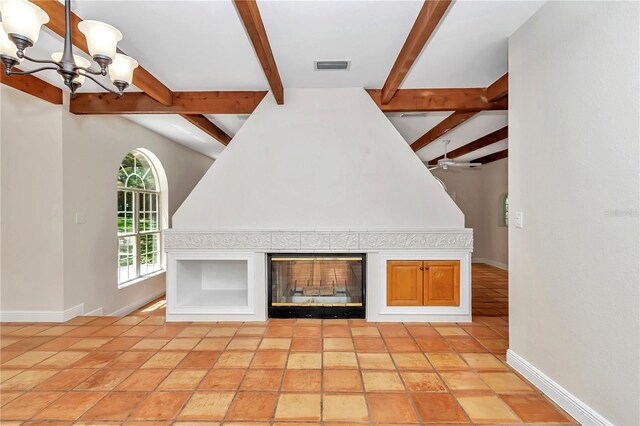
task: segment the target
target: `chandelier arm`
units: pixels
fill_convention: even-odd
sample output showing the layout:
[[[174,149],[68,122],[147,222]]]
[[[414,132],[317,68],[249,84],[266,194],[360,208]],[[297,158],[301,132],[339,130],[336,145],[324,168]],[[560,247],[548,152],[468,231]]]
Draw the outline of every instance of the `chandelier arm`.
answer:
[[[116,91],[107,87],[100,82],[89,74],[80,73],[80,75],[84,76],[84,77],[88,78],[97,84],[102,88],[113,94],[117,95],[118,97],[122,97],[123,93],[118,91]]]
[[[23,54],[23,58],[31,62],[38,63],[48,64],[52,64],[58,66],[60,66],[61,65],[57,62],[52,60],[48,60],[36,59]]]
[[[97,75],[106,76],[106,69],[102,69],[98,71],[94,70],[90,68],[87,68],[79,66],[76,68],[80,71],[81,70],[85,72],[93,75]]]
[[[28,71],[17,71],[19,72],[9,70],[6,75],[28,75],[36,73],[40,71],[47,70],[56,70],[59,68],[55,67],[47,66],[48,67],[43,67]]]

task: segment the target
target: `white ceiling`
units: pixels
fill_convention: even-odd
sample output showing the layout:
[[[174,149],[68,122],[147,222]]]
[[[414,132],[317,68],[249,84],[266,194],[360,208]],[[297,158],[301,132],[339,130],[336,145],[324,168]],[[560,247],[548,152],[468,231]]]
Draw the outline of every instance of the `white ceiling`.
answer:
[[[426,46],[402,85],[403,88],[442,87],[486,87],[507,72],[508,60],[508,38],[541,7],[544,1],[524,1],[520,0],[496,1],[457,0],[452,4],[435,33]]]
[[[420,116],[416,115],[402,117],[402,113],[387,113],[386,115],[399,132],[408,143],[411,144],[440,122],[454,112],[452,111],[445,111],[443,112],[436,112],[426,113]]]
[[[252,46],[231,0],[74,0],[72,4],[74,12],[84,19],[94,19],[108,22],[121,30],[124,36],[119,46],[172,90],[268,90],[268,84]],[[301,1],[257,0],[285,89],[289,87],[352,87],[381,88],[422,5],[422,0],[364,0],[360,1],[330,0]],[[509,36],[542,6],[544,1],[501,0],[496,1],[456,0],[401,87],[485,87],[507,71],[507,41]],[[178,116],[170,115],[138,115],[125,117],[215,159],[225,147]],[[450,149],[463,145],[506,125],[508,116],[503,112],[482,112],[442,138],[451,140]],[[410,144],[447,116],[451,112],[428,113],[425,117],[400,118],[398,114],[388,114],[390,121]],[[48,58],[52,52],[63,49],[59,37],[44,31],[36,46],[27,52],[33,56]],[[240,129],[246,118],[233,115],[207,115],[209,119],[232,136]],[[313,71],[313,60],[351,60],[349,71]],[[442,154],[442,144],[436,141],[418,152],[420,159],[429,160]],[[470,160],[504,148],[504,141],[463,157]],[[54,71],[39,74],[45,80],[62,88],[61,81]],[[101,89],[93,83],[87,83],[80,91],[97,91]]]
[[[217,1],[193,1],[129,0],[125,1],[75,0],[74,12],[84,19],[101,20],[117,27],[124,35],[119,47],[129,55],[135,58],[156,77],[173,91],[226,90],[268,90],[269,86],[241,21],[231,0]]]
[[[229,135],[235,135],[245,122],[248,115],[220,114],[207,114],[206,117]]]
[[[183,118],[178,115],[168,115],[133,114],[131,115],[124,115],[124,117],[144,127],[146,127],[172,140],[210,157],[215,158],[223,152],[224,146],[208,134],[188,122]]]
[[[305,88],[316,87],[356,87],[381,88],[424,2],[418,1],[271,1],[259,0],[258,2],[270,43],[285,87]],[[351,60],[349,71],[314,71],[314,62],[318,60]]]

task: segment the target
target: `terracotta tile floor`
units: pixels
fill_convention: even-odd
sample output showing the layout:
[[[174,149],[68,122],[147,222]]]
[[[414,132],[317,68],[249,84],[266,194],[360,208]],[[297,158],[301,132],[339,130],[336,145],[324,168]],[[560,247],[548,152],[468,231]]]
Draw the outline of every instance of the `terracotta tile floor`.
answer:
[[[164,323],[164,300],[158,300],[126,317],[78,317],[64,324],[3,323],[1,331],[0,421],[4,424],[90,425],[115,424],[202,426],[216,424],[281,425],[476,423],[545,423],[575,423],[503,362],[507,343],[507,316],[488,316],[506,311],[506,272],[481,265],[473,266],[475,298],[493,306],[480,306],[472,324],[387,323],[367,323],[362,320],[272,320],[262,323]]]
[[[495,267],[483,264],[473,264],[472,269],[472,301],[473,315],[488,316],[508,316],[508,273]]]

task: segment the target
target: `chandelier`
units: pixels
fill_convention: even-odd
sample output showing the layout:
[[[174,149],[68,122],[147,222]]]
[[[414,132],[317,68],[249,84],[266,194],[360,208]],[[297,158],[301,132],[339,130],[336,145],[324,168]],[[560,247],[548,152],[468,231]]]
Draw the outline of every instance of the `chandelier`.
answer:
[[[25,50],[37,42],[42,25],[49,23],[49,17],[45,11],[27,0],[0,0],[0,13],[2,17],[0,24],[0,58],[4,66],[6,76],[32,74],[45,70],[55,70],[74,96],[87,77],[104,89],[121,97],[125,89],[131,84],[134,70],[139,64],[134,59],[117,51],[117,42],[123,38],[121,32],[113,26],[97,21],[83,21],[78,24],[78,29],[85,35],[89,52],[100,70],[92,70],[90,61],[73,53],[73,46],[71,28],[71,9],[70,0],[65,0],[65,30],[63,51],[51,54],[51,60],[31,58],[25,54]],[[43,65],[40,67],[29,71],[11,70],[24,60]],[[107,76],[108,73],[115,90],[104,85],[95,76]]]

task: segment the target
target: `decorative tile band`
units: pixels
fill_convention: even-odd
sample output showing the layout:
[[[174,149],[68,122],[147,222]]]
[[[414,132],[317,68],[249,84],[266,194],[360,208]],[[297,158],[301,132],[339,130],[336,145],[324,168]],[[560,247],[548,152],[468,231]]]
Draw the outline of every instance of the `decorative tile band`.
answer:
[[[165,251],[192,249],[225,249],[259,251],[317,251],[321,250],[368,251],[403,249],[461,249],[473,251],[473,234],[471,229],[460,230],[388,231],[279,231],[239,231],[235,232],[213,231],[191,231],[165,230],[164,235]]]

